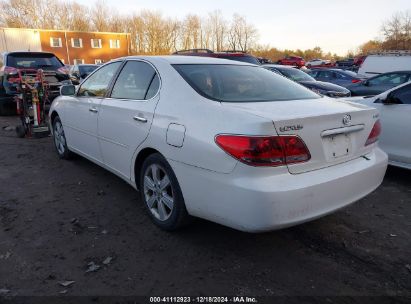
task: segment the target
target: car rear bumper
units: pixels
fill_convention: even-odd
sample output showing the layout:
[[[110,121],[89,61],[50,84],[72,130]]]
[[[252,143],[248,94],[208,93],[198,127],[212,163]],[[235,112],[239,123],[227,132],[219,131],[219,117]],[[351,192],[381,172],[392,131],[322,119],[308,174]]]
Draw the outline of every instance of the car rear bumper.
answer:
[[[370,160],[361,158],[345,163],[322,169],[295,175],[289,174],[286,169],[279,174],[269,175],[257,170],[263,170],[271,168],[254,168],[239,164],[231,174],[220,174],[169,160],[175,172],[182,189],[188,211],[191,215],[206,219],[240,230],[250,232],[260,232],[279,229],[312,220],[344,207],[362,198],[377,188],[382,182],[387,166],[387,156],[381,149],[377,148],[366,157]]]

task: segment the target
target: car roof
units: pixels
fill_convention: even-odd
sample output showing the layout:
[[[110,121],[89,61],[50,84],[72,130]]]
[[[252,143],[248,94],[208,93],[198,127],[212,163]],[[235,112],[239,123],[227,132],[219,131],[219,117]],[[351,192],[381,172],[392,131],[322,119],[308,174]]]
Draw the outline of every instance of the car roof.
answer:
[[[256,65],[249,63],[218,58],[212,57],[194,56],[172,55],[167,55],[165,56],[131,56],[121,58],[123,59],[142,59],[153,62],[156,61],[165,61],[171,64],[215,64],[236,65],[243,65],[256,66]]]

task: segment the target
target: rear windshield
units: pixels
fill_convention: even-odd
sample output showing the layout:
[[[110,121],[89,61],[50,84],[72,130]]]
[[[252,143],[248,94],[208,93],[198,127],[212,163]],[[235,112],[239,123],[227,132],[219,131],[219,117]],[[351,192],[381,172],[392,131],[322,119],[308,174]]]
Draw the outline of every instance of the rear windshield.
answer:
[[[219,55],[218,58],[225,59],[233,60],[236,61],[245,62],[253,64],[260,65],[260,62],[255,57],[249,56],[231,56]]]
[[[357,74],[354,72],[345,70],[343,73],[344,74],[345,74],[352,77],[357,77]]]
[[[293,80],[298,82],[303,81],[316,81],[315,79],[306,73],[300,70],[292,68],[285,68],[279,70],[287,77]]]
[[[260,67],[244,65],[219,65],[197,64],[189,64],[185,65],[173,65],[183,78],[201,95],[209,99],[224,102],[258,102],[273,101],[296,100],[321,98],[319,95],[292,81],[282,76],[278,75]]]
[[[41,68],[58,69],[64,65],[53,55],[49,54],[33,54],[29,53],[25,54],[23,53],[21,54],[9,54],[7,57],[7,66],[18,68]]]

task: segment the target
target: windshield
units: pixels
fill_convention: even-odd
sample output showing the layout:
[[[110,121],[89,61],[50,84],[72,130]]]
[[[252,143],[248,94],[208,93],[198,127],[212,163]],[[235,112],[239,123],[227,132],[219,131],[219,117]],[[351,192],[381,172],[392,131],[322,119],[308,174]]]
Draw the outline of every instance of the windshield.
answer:
[[[317,81],[312,77],[310,76],[306,73],[297,69],[293,68],[287,68],[283,69],[280,69],[280,72],[286,76],[286,77],[291,79],[297,82],[304,81]]]
[[[32,68],[36,69],[40,68],[57,69],[63,66],[63,65],[54,55],[50,54],[41,54],[23,53],[21,54],[9,54],[7,60],[7,66],[23,69],[26,68]]]
[[[190,64],[185,65],[172,65],[188,83],[194,89],[203,96],[209,99],[224,102],[258,102],[273,101],[296,100],[322,98],[318,95],[302,86],[283,77],[260,67],[244,65],[228,65]]]

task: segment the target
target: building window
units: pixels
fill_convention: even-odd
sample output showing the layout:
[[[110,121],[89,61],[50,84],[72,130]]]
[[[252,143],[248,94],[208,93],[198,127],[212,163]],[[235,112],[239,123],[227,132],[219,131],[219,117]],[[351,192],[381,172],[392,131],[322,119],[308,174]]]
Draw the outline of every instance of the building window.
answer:
[[[53,47],[62,47],[62,39],[60,38],[51,37],[50,40],[50,46]]]
[[[101,39],[91,39],[91,47],[94,48],[102,48],[102,43]]]
[[[104,62],[100,59],[95,59],[95,64],[101,64]]]
[[[115,48],[119,49],[120,47],[120,40],[110,40],[110,48]]]
[[[73,48],[82,48],[83,44],[82,46],[82,39],[80,38],[71,38],[71,44]]]
[[[84,64],[84,59],[74,59],[74,65],[83,64]]]

